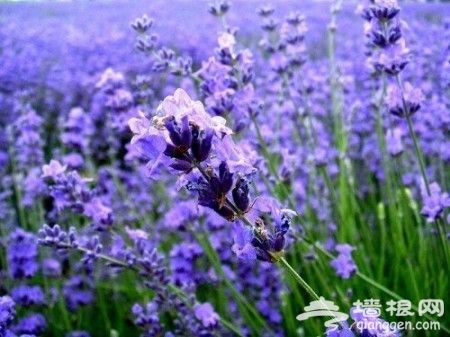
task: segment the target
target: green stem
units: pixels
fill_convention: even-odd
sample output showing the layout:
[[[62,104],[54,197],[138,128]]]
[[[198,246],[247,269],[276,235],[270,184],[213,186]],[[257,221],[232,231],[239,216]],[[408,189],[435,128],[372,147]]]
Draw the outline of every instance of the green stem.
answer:
[[[413,141],[415,151],[422,177],[424,181],[425,185],[428,195],[431,195],[430,186],[426,173],[424,159],[418,143],[417,137],[412,124],[411,115],[410,117],[408,113],[406,117],[406,118],[410,135]]]
[[[295,270],[284,257],[280,257],[278,261],[294,278],[305,291],[312,296],[315,300],[320,302],[325,310],[327,310],[329,317],[334,318],[336,317],[329,308],[324,298],[317,295],[317,294],[312,288]],[[340,321],[339,324],[341,325]]]
[[[320,302],[320,298],[317,294],[307,282],[298,274],[284,257],[281,257],[279,260],[280,264],[291,274],[307,293],[311,295],[315,300],[319,300]]]

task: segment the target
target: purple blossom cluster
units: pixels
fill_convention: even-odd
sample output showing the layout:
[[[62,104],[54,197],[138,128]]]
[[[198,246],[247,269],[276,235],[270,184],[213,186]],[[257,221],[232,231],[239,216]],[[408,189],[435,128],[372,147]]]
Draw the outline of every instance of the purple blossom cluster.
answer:
[[[192,101],[185,91],[178,89],[173,96],[168,96],[157,109],[157,113],[150,122],[144,115],[130,120],[130,127],[134,134],[132,141],[148,162],[149,175],[153,176],[158,173],[158,167],[165,166],[177,175],[181,173],[177,183],[190,191],[198,194],[198,205],[211,209],[228,221],[240,220],[243,224],[250,227],[252,234],[249,242],[254,248],[253,252],[246,255],[248,259],[258,258],[264,261],[275,261],[277,253],[283,250],[285,241],[284,236],[289,228],[290,221],[288,213],[280,209],[271,209],[270,213],[276,217],[271,230],[261,217],[257,217],[257,211],[269,206],[260,202],[250,210],[250,202],[248,181],[255,173],[255,169],[230,137],[232,131],[225,124],[225,119],[219,116],[209,116],[200,101]]]

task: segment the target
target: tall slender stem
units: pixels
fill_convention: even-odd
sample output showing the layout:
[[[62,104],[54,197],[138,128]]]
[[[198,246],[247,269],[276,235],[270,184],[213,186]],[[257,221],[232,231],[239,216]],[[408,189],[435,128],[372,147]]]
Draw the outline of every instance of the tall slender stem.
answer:
[[[279,258],[279,262],[295,279],[307,293],[311,295],[316,301],[320,302],[322,306],[328,313],[330,318],[336,318],[336,315],[330,310],[328,305],[325,301],[324,298],[319,296],[312,288],[295,270],[284,257]],[[341,322],[338,323],[342,326]]]
[[[428,195],[430,195],[430,188],[428,179],[426,173],[425,167],[425,163],[422,152],[419,145],[416,134],[414,130],[409,110],[405,100],[403,86],[400,79],[400,75],[399,77],[398,73],[395,77],[396,82],[400,92],[404,113],[405,113],[409,131],[411,137],[413,141],[415,151],[422,177],[423,178]]]
[[[317,294],[312,288],[295,270],[284,257],[283,257],[279,259],[280,264],[287,270],[289,271],[289,272],[303,288],[309,294],[316,300],[320,301],[320,297]]]
[[[430,186],[426,173],[424,159],[418,143],[417,137],[413,127],[411,118],[408,113],[406,118],[410,135],[413,141],[414,146],[419,166],[425,185],[428,195],[431,195]]]
[[[403,86],[398,73],[395,77],[399,90],[400,90],[403,108],[406,118],[410,135],[413,141],[415,151],[422,177],[424,181],[425,186],[428,196],[431,196],[431,191],[429,182],[426,173],[424,157],[419,144],[412,122],[409,110],[405,100]],[[447,239],[446,240],[445,220],[437,219],[435,223],[442,247],[443,252],[448,268],[450,268],[450,256],[449,258]]]

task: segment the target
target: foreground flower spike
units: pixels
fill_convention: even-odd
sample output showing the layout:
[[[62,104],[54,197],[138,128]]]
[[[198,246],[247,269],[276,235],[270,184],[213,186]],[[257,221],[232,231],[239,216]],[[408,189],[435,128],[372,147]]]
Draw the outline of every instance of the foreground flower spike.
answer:
[[[161,166],[165,164],[178,171],[187,172],[191,171],[195,166],[194,159],[197,163],[205,161],[208,157],[211,149],[214,136],[220,138],[233,132],[225,126],[225,120],[221,117],[210,117],[200,102],[192,100],[183,89],[177,89],[173,95],[166,98],[159,106],[156,114],[150,122],[141,112],[139,117],[130,119],[129,124],[131,130],[134,134],[131,143],[142,156],[148,160],[148,176],[155,179]]]
[[[156,336],[167,329],[159,318],[173,309],[176,313],[176,317],[173,322],[173,328],[174,336],[182,335],[205,336],[210,336],[214,335],[213,331],[219,333],[221,328],[218,315],[207,307],[199,307],[198,314],[194,309],[197,303],[194,297],[188,297],[188,293],[180,295],[183,290],[179,287],[174,291],[175,286],[170,279],[163,257],[149,240],[148,234],[142,230],[126,228],[126,232],[133,244],[129,247],[125,246],[125,242],[121,240],[115,243],[109,255],[105,254],[106,250],[96,237],[86,240],[72,228],[67,233],[57,225],[51,227],[45,224],[40,232],[41,237],[40,241],[41,245],[52,246],[61,251],[77,250],[83,254],[81,262],[85,264],[93,260],[103,259],[119,270],[128,269],[139,274],[142,278],[144,285],[153,291],[155,295],[145,306],[135,303],[131,310],[137,326],[143,330],[142,336]],[[94,283],[92,278],[84,275],[73,275],[64,285],[63,294],[68,310],[73,312],[93,302],[94,298]]]
[[[255,210],[251,221],[245,217],[250,210],[249,180],[255,169],[249,164],[247,159],[242,155],[230,136],[231,132],[225,125],[225,120],[220,116],[211,117],[206,113],[202,104],[191,100],[184,90],[177,89],[174,95],[166,98],[158,108],[156,116],[149,122],[142,114],[137,118],[130,119],[129,125],[134,134],[132,142],[142,153],[144,158],[152,159],[150,171],[150,175],[154,176],[158,166],[165,164],[183,175],[178,178],[188,190],[198,194],[198,204],[211,209],[228,221],[232,222],[238,220],[250,228],[252,233],[248,243],[255,249],[254,254],[248,251],[248,245],[241,240],[235,245],[233,251],[242,256],[255,256],[262,261],[275,262],[282,256],[285,243],[285,235],[289,228],[290,218],[279,209],[273,210],[279,217],[274,217],[268,222]]]

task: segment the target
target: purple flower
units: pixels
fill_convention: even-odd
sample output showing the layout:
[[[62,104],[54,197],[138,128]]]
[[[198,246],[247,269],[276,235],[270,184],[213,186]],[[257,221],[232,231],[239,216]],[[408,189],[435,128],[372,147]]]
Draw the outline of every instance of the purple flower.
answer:
[[[421,210],[421,214],[426,218],[428,222],[432,222],[436,220],[441,217],[444,210],[444,208],[450,207],[450,197],[448,193],[440,191],[442,190],[438,183],[434,182],[430,184],[430,193],[429,195],[424,186],[422,186],[422,191],[423,205]]]
[[[40,169],[36,167],[37,168],[30,169],[29,172],[24,181],[24,194],[22,200],[23,205],[27,207],[33,206],[45,193],[45,185],[40,175]]]
[[[192,183],[188,185],[188,190],[198,192],[198,201],[199,205],[210,208],[229,221],[233,221],[235,219],[236,215],[233,209],[227,202],[227,193],[231,190],[233,183],[233,175],[229,170],[227,163],[224,160],[219,166],[218,174],[212,174],[207,181],[203,176],[199,178],[196,184]]]
[[[130,239],[137,243],[141,241],[142,240],[148,240],[149,235],[148,234],[148,233],[143,230],[139,229],[133,229],[127,226],[126,228],[125,226],[125,230],[127,234]]]
[[[212,327],[216,326],[219,321],[219,316],[214,310],[214,309],[210,303],[204,303],[202,304],[196,304],[194,307],[194,311],[195,317],[199,320],[200,320],[204,327]]]
[[[192,133],[193,140],[192,138],[191,148],[193,157],[197,162],[201,162],[205,161],[208,157],[210,153],[212,145],[213,132],[212,129],[202,130],[198,130],[200,129],[194,127]]]
[[[48,258],[43,261],[42,266],[42,271],[45,276],[50,277],[58,277],[60,276],[62,272],[62,268],[61,263],[57,260],[53,258]]]
[[[164,219],[164,226],[170,230],[184,230],[188,224],[189,226],[192,219],[196,219],[199,214],[198,205],[193,201],[182,201],[177,203],[165,214]]]
[[[218,17],[224,16],[228,11],[230,7],[229,3],[226,1],[224,0],[217,3],[211,4],[209,8],[209,13],[210,13],[215,16]]]
[[[397,0],[375,0],[373,5],[371,5],[369,9],[372,16],[381,21],[384,21],[391,20],[399,13],[400,9],[398,5]]]
[[[180,121],[184,116],[188,116],[189,120],[193,122],[198,126],[200,130],[212,129],[218,134],[231,134],[232,130],[225,126],[226,122],[224,118],[216,116],[217,117],[211,117],[204,109],[203,104],[199,101],[193,101],[183,89],[177,89],[173,96],[167,96],[158,107],[156,116],[151,120],[155,128],[159,129],[164,126],[166,120],[171,117],[175,117],[175,120]]]
[[[402,37],[401,24],[393,18],[399,13],[399,7],[395,1],[390,2],[386,1],[378,1],[369,7],[362,10],[363,17],[368,21],[365,27],[366,34],[371,46],[375,48],[368,53],[372,56],[368,59],[376,71],[384,72],[390,75],[397,75],[404,69],[408,62],[408,55],[409,51],[405,46],[405,42]]]
[[[98,230],[105,230],[111,225],[113,221],[112,216],[112,209],[104,205],[102,201],[98,198],[95,197],[90,200],[84,204],[84,209],[83,213],[91,219],[92,219],[94,227]]]
[[[161,135],[150,134],[143,137],[139,136],[138,138],[133,137],[130,147],[129,151],[134,151],[140,155],[140,157],[148,161],[146,168],[147,168],[147,176],[153,179],[157,177],[158,169],[162,166],[168,166],[169,159],[163,154],[166,148],[166,141]],[[133,144],[133,138],[135,141]]]
[[[135,318],[134,321],[136,325],[142,328],[145,328],[148,336],[157,336],[161,334],[163,330],[163,327],[160,322],[158,312],[158,305],[154,302],[149,302],[144,308],[139,304],[134,304],[132,308],[132,313]]]
[[[75,170],[82,169],[83,165],[84,165],[85,161],[82,155],[77,153],[72,153],[65,155],[62,159],[63,163],[68,167]]]
[[[245,147],[245,143],[236,144],[233,140],[231,136],[228,135],[221,138],[220,144],[216,148],[217,158],[218,164],[223,161],[226,161],[228,166],[231,173],[239,172],[243,175],[251,176],[256,172],[256,168],[252,164],[252,159],[256,156],[249,149]]]
[[[262,261],[273,262],[277,261],[279,257],[283,255],[286,242],[285,236],[290,227],[292,218],[297,213],[289,209],[282,209],[276,208],[273,212],[264,214],[255,220],[255,224],[253,228],[253,233],[252,244],[256,250],[257,258]]]
[[[44,294],[40,286],[33,286],[22,285],[12,288],[11,295],[16,304],[19,304],[26,307],[34,305],[40,305],[44,304],[45,299]]]
[[[373,62],[375,69],[386,72],[390,75],[395,75],[401,72],[405,68],[408,63],[408,59],[409,49],[406,48],[402,39],[400,42],[394,45],[388,47],[380,51],[376,57],[374,57]]]
[[[89,138],[93,132],[93,128],[91,118],[83,111],[80,107],[71,109],[67,118],[63,126],[64,130],[61,136],[61,140],[67,149],[72,150],[80,154],[84,153],[88,150],[89,142]]]
[[[219,137],[233,132],[225,126],[225,119],[218,117],[212,117],[206,113],[201,102],[192,100],[183,89],[177,89],[173,96],[169,96],[159,105],[156,115],[149,122],[142,113],[136,118],[130,119],[129,126],[134,135],[130,143],[148,160],[149,177],[154,177],[160,164],[166,164],[177,171],[188,172],[193,169],[192,160],[203,161],[208,157],[212,144],[212,138],[214,133]]]
[[[54,245],[57,247],[74,247],[78,246],[76,231],[74,227],[70,227],[69,232],[62,230],[60,226],[56,224],[51,227],[45,223],[39,231],[39,244],[49,246]]]
[[[149,18],[145,13],[142,17],[136,19],[131,23],[131,27],[136,31],[141,34],[146,32],[146,31],[152,27],[153,23],[153,19]]]
[[[197,259],[201,256],[203,252],[201,248],[198,244],[194,243],[186,243],[175,244],[170,251],[170,262],[172,273],[173,282],[177,285],[195,284],[196,280],[195,264]]]
[[[5,332],[10,323],[13,321],[15,313],[14,307],[15,305],[14,301],[8,296],[1,296],[0,299],[0,335]]]
[[[328,328],[326,332],[326,337],[355,337],[355,335],[350,328],[346,327],[341,329],[332,328]]]
[[[248,210],[250,204],[249,191],[249,184],[248,180],[242,177],[240,177],[237,181],[232,191],[233,201],[238,209],[243,212],[249,211]]]
[[[66,171],[67,167],[62,165],[59,161],[55,160],[52,159],[49,164],[46,164],[42,166],[42,177],[45,178],[50,178],[54,179],[58,176],[62,174]]]
[[[386,321],[378,317],[371,317],[367,315],[364,315],[364,310],[368,310],[368,308],[363,309],[355,307],[352,307],[350,311],[351,318],[355,321],[355,330],[360,336],[379,337],[400,337],[400,331],[396,330],[392,330],[389,325]]]
[[[118,72],[111,68],[107,68],[101,75],[101,76],[96,85],[97,88],[106,90],[107,91],[121,85],[125,80],[124,75],[120,72]]]
[[[399,156],[404,151],[404,147],[402,141],[403,131],[399,128],[396,128],[392,129],[388,129],[386,133],[386,146],[389,153],[393,156]]]
[[[423,95],[421,90],[417,88],[413,88],[409,82],[405,82],[403,89],[403,92],[397,85],[393,85],[388,88],[387,98],[386,96],[388,108],[390,113],[399,117],[405,117],[410,116],[419,110],[424,99],[424,95]]]
[[[47,323],[43,315],[35,313],[33,313],[19,320],[18,324],[13,327],[14,332],[18,334],[38,335],[43,333],[47,326]]]
[[[354,249],[353,247],[347,244],[339,244],[335,246],[335,250],[339,253],[337,257],[330,262],[330,264],[335,270],[336,274],[344,279],[350,278],[357,270],[356,266],[351,255],[351,254]]]
[[[72,312],[77,310],[81,306],[87,305],[93,301],[94,295],[92,289],[93,289],[93,285],[90,279],[85,276],[81,276],[77,275],[69,279],[64,285],[63,292],[67,307]]]
[[[42,149],[43,147],[43,138],[41,134],[41,128],[44,120],[33,110],[29,107],[25,107],[25,112],[18,118],[14,124],[15,136],[15,155],[19,172],[26,172],[29,168],[38,167],[42,165],[44,160],[43,157],[44,157]]]
[[[252,235],[251,231],[240,224],[233,225],[233,235],[234,243],[231,249],[236,255],[239,259],[245,262],[250,263],[254,262],[256,259],[256,251],[251,243]]]
[[[19,228],[10,234],[8,241],[7,256],[9,271],[10,276],[15,279],[27,277],[26,278],[34,276],[38,270],[37,255],[38,257],[37,240],[33,234],[26,232]]]

